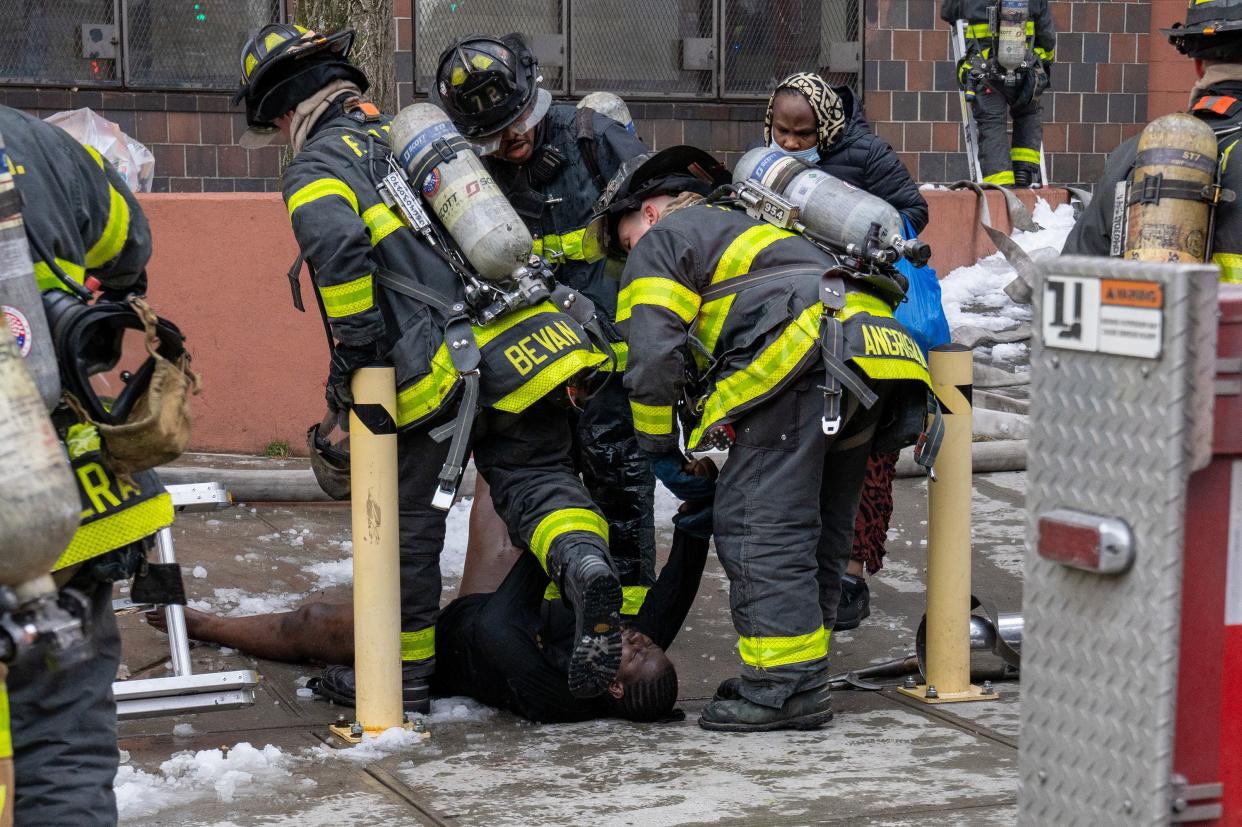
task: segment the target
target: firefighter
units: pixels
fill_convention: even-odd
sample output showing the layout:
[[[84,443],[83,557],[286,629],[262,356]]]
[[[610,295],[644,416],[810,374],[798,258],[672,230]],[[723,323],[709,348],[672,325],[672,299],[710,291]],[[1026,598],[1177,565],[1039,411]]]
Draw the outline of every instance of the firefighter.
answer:
[[[82,523],[54,569],[57,585],[85,596],[89,604],[89,656],[51,671],[39,657],[15,663],[8,674],[8,699],[15,770],[15,821],[22,825],[115,825],[118,819],[113,784],[118,765],[115,701],[110,690],[120,663],[121,642],[112,610],[112,583],[133,576],[144,562],[149,537],[174,520],[171,499],[152,472],[136,473],[122,483],[101,453],[99,432],[62,403],[52,415],[69,455],[81,495]],[[97,151],[79,144],[64,131],[11,108],[0,106],[0,127],[11,172],[24,203],[23,217],[39,287],[52,302],[82,309],[88,278],[99,281],[99,307],[145,292],[151,242],[146,218],[123,179]],[[62,376],[69,369],[65,343],[54,336]]]
[[[1042,95],[1047,87],[1055,54],[1056,32],[1048,0],[1031,0],[1025,4],[1011,0],[942,0],[941,18],[952,26],[960,19],[966,22],[965,39],[966,52],[958,65],[958,79],[971,103],[979,139],[979,163],[986,183],[1024,187],[1040,183],[1040,154],[1042,142]],[[1009,45],[1006,18],[1012,15],[1016,24],[1013,30],[1022,42]],[[1013,118],[1012,145],[1007,137],[1006,112]]]
[[[892,315],[892,305],[862,281],[824,279],[846,261],[799,235],[752,218],[728,199],[702,203],[702,172],[716,184],[726,174],[710,156],[691,147],[673,147],[619,173],[599,206],[612,240],[628,255],[619,296],[618,320],[631,348],[626,382],[639,441],[660,480],[680,499],[706,506],[720,559],[730,580],[733,621],[739,637],[742,677],[725,681],[698,720],[705,729],[739,731],[819,727],[832,717],[826,653],[839,602],[842,571],[850,552],[854,518],[869,454],[911,443],[920,429],[930,383],[922,354]],[[686,450],[732,446],[716,485],[693,474],[680,450],[676,415],[681,409]],[[842,308],[826,313],[820,289],[834,289]]]
[[[376,184],[388,172],[390,119],[364,97],[368,78],[347,59],[354,34],[349,28],[325,37],[297,26],[278,24],[264,27],[244,46],[238,102],[244,101],[250,129],[243,143],[254,145],[287,134],[295,156],[283,175],[284,194],[294,233],[311,270],[318,302],[335,341],[327,386],[329,406],[343,411],[351,407],[350,378],[354,370],[373,363],[394,364],[398,380],[397,404],[403,697],[407,711],[428,711],[430,679],[435,668],[435,624],[441,592],[439,557],[445,534],[445,512],[432,506],[451,444],[432,439],[432,429],[453,422],[467,428],[473,416],[463,385],[475,378],[452,368],[444,326],[466,303],[464,285],[447,261],[384,204]],[[599,695],[614,677],[620,658],[620,585],[608,555],[608,528],[572,468],[566,401],[550,391],[603,360],[574,322],[546,302],[502,316],[487,327],[474,326],[474,343],[481,349],[483,409],[472,442],[476,466],[491,486],[496,505],[516,544],[533,552],[574,609],[577,626],[568,686],[576,695]],[[352,674],[336,673],[342,685],[352,686]],[[413,284],[420,299],[396,288]],[[548,326],[572,333],[549,336]],[[331,687],[335,675],[329,670],[322,680]],[[464,452],[449,466],[465,462]],[[380,287],[386,277],[396,286]]]
[[[1221,185],[1237,193],[1242,192],[1242,167],[1228,163],[1240,140],[1239,131],[1242,126],[1242,6],[1222,0],[1192,0],[1189,6],[1186,23],[1162,30],[1178,50],[1192,59],[1198,79],[1190,92],[1190,114],[1204,121],[1218,134]],[[1136,165],[1138,136],[1120,145],[1107,159],[1103,177],[1095,189],[1096,196],[1084,210],[1067,239],[1062,253],[1108,256],[1113,248],[1113,218],[1117,184],[1131,179]],[[1211,260],[1220,266],[1222,282],[1242,283],[1242,213],[1236,200],[1222,202],[1215,207],[1214,232],[1211,239]],[[1170,169],[1170,178],[1177,178],[1177,169]]]
[[[608,272],[610,264],[590,227],[593,203],[621,163],[646,151],[642,143],[625,125],[590,108],[551,103],[551,95],[540,87],[536,59],[520,35],[511,34],[497,40],[473,35],[458,41],[442,53],[436,74],[439,101],[463,135],[482,148],[486,166],[536,238],[536,250],[556,265],[557,279],[588,296],[596,305],[616,354],[615,374],[625,368],[626,349],[611,323],[615,313],[619,272]],[[620,375],[605,374],[580,399],[575,433],[578,464],[589,492],[609,521],[611,552],[623,579],[626,615],[636,613],[655,578],[654,480],[637,446]]]

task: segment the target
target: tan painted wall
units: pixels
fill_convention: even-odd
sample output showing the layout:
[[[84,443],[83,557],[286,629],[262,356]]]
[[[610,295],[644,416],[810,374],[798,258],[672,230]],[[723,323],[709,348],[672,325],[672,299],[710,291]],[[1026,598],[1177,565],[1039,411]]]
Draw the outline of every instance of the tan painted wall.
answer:
[[[293,308],[286,273],[297,251],[279,194],[231,194],[145,194],[138,197],[152,225],[154,256],[149,269],[151,302],[158,312],[178,324],[187,336],[196,369],[202,373],[204,390],[193,402],[195,421],[191,450],[260,453],[270,441],[285,440],[298,455],[305,452],[305,429],[324,414],[323,384],[327,368],[327,348],[308,279],[303,275],[303,293],[308,311],[304,315]],[[934,249],[932,263],[941,275],[996,251],[978,226],[978,201],[972,193],[930,191],[931,221],[923,236]],[[1008,229],[1002,198],[997,192],[989,196],[994,222]],[[1043,194],[1055,204],[1065,203],[1065,191],[1051,189]],[[1033,203],[1033,193],[1023,193],[1024,200]]]

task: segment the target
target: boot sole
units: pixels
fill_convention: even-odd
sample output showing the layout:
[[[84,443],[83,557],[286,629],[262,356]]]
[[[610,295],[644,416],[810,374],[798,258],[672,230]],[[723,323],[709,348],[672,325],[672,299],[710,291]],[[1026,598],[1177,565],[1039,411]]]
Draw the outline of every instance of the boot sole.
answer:
[[[819,729],[833,719],[834,713],[831,709],[792,718],[788,718],[761,724],[754,724],[719,722],[712,722],[700,717],[698,723],[701,728],[712,731],[735,732],[758,732],[784,730],[790,729],[803,731]]]
[[[570,693],[578,697],[593,697],[605,691],[619,669],[622,651],[622,641],[620,631],[620,613],[622,594],[619,581],[612,577],[598,576],[587,585],[582,598],[583,605],[577,611],[576,644],[569,663],[568,686]]]

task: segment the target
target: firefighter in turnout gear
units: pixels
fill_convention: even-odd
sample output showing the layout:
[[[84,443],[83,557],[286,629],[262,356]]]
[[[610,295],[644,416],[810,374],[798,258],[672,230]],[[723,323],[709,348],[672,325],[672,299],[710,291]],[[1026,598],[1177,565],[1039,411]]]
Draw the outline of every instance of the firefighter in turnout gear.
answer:
[[[1162,30],[1176,47],[1194,61],[1198,79],[1191,91],[1189,113],[1205,122],[1217,134],[1220,187],[1242,194],[1242,166],[1232,161],[1242,139],[1242,5],[1221,0],[1191,0],[1185,24]],[[1109,256],[1115,247],[1113,239],[1117,184],[1131,180],[1139,159],[1137,136],[1119,146],[1107,159],[1102,179],[1095,188],[1096,196],[1083,212],[1063,247],[1064,254]],[[1235,197],[1215,205],[1214,230],[1208,244],[1209,259],[1219,265],[1223,282],[1242,283],[1242,211]],[[1174,167],[1168,177],[1179,177]]]
[[[329,404],[343,410],[350,406],[349,377],[355,369],[373,363],[393,364],[397,380],[402,655],[405,709],[427,711],[435,659],[435,623],[441,596],[439,558],[445,535],[445,512],[431,505],[452,446],[431,436],[433,429],[447,423],[470,424],[471,383],[478,381],[480,413],[471,442],[477,468],[490,484],[495,503],[515,543],[533,552],[576,612],[578,634],[569,676],[570,691],[583,696],[601,693],[614,676],[620,659],[620,585],[608,555],[608,527],[572,469],[567,401],[555,391],[582,371],[605,361],[589,344],[582,327],[547,301],[508,312],[488,324],[454,328],[474,337],[480,358],[477,372],[459,371],[446,343],[446,324],[466,325],[464,284],[452,265],[384,203],[376,184],[390,171],[390,119],[364,98],[367,78],[347,60],[352,30],[325,37],[298,27],[274,24],[259,31],[243,50],[241,90],[254,137],[263,141],[279,131],[289,135],[295,157],[284,173],[284,196],[296,238],[311,270],[317,300],[335,343],[328,383]],[[331,698],[353,697],[353,669],[331,666],[319,684]]]
[[[903,293],[899,288],[885,300],[872,286],[852,277],[845,256],[828,252],[803,236],[752,218],[730,198],[702,199],[704,172],[714,185],[727,175],[709,155],[690,147],[674,147],[620,173],[599,205],[614,241],[628,255],[619,296],[618,321],[630,346],[626,379],[638,440],[662,482],[679,498],[711,508],[716,548],[731,583],[731,607],[742,663],[742,677],[725,681],[701,715],[700,726],[715,730],[746,731],[818,727],[831,718],[827,653],[868,455],[877,450],[895,450],[914,441],[925,419],[930,381],[921,351],[891,313]],[[679,417],[687,451],[732,446],[716,485],[690,474],[679,446]]]
[[[1042,142],[1042,93],[1046,90],[1055,56],[1056,32],[1048,0],[941,0],[941,18],[952,26],[964,19],[966,53],[958,66],[958,78],[972,107],[979,135],[979,161],[985,183],[1024,186],[1040,183],[1040,154]],[[1013,137],[1010,145],[1006,125],[1006,113],[1013,118]]]
[[[89,652],[52,670],[38,657],[15,663],[8,675],[8,706],[16,779],[15,819],[20,825],[116,825],[117,815],[113,784],[118,765],[115,703],[110,689],[120,663],[121,642],[111,604],[113,582],[134,576],[144,565],[149,538],[174,520],[171,499],[151,471],[119,477],[103,454],[99,431],[62,403],[52,417],[67,451],[78,485],[82,508],[81,525],[55,566],[54,576],[64,596],[72,590],[88,598]],[[47,303],[86,309],[87,283],[101,291],[95,304],[106,313],[110,303],[144,291],[151,244],[147,221],[123,179],[94,149],[82,146],[62,130],[10,108],[0,106],[0,125],[9,167],[24,205],[22,213],[38,283]],[[62,377],[71,367],[54,315],[49,312]],[[99,355],[104,362],[113,357],[110,342],[99,342]],[[4,721],[3,743],[9,743],[8,721]]]
[[[556,267],[556,278],[594,301],[617,358],[580,397],[575,438],[578,464],[588,489],[609,522],[611,551],[625,587],[625,614],[635,615],[655,578],[654,479],[637,446],[620,375],[626,365],[626,347],[610,322],[616,311],[619,265],[608,260],[590,227],[593,203],[621,163],[646,151],[644,146],[625,125],[588,107],[552,103],[550,93],[538,88],[538,68],[533,54],[519,35],[508,35],[498,40],[473,35],[457,42],[441,55],[437,77],[439,100],[463,135],[483,149],[485,164],[536,238],[536,250]]]

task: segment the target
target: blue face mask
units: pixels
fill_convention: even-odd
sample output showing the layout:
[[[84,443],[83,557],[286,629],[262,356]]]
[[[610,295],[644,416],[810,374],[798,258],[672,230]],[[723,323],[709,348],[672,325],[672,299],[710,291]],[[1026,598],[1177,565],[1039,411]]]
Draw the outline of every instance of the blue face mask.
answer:
[[[797,159],[813,166],[819,164],[820,158],[817,146],[812,146],[807,149],[795,152],[789,151],[780,146],[777,142],[773,141],[770,146],[770,148]]]

